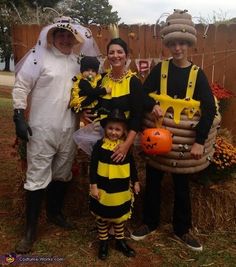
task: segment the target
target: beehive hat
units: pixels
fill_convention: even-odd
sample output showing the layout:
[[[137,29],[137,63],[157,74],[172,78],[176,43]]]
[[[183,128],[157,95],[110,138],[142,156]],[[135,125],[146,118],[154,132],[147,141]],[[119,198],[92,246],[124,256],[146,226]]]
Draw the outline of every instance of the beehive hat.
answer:
[[[197,40],[196,35],[196,29],[194,28],[194,24],[192,21],[192,16],[186,12],[188,11],[186,10],[180,10],[174,9],[174,13],[168,16],[166,20],[166,22],[160,32],[164,45],[168,46],[168,43],[174,41],[179,40],[188,42],[191,46],[195,44]]]

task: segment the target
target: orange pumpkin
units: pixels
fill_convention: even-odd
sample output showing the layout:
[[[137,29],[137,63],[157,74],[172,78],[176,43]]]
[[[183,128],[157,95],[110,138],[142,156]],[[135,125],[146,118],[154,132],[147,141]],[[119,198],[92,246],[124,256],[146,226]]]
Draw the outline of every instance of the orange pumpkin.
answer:
[[[166,129],[162,128],[148,128],[143,131],[141,135],[141,144],[143,151],[147,154],[151,155],[164,154],[170,152],[172,148],[172,135],[170,131]]]

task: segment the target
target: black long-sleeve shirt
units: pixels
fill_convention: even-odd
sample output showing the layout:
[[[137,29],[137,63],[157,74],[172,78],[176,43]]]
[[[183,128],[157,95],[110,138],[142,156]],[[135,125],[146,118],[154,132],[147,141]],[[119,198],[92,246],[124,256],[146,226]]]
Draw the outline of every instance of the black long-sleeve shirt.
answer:
[[[197,77],[193,99],[200,101],[201,115],[200,120],[196,128],[196,142],[203,145],[207,137],[216,113],[216,107],[213,95],[206,76],[201,68],[199,69]],[[173,64],[172,60],[170,60],[168,73],[167,88],[167,93],[169,96],[182,99],[186,97],[186,92],[189,75],[192,65],[184,68],[180,68]],[[154,92],[160,94],[161,67],[161,63],[158,63],[152,70],[143,85],[143,90],[145,95],[144,104],[144,109],[149,112],[152,110],[155,104],[155,100],[148,96],[149,93]]]

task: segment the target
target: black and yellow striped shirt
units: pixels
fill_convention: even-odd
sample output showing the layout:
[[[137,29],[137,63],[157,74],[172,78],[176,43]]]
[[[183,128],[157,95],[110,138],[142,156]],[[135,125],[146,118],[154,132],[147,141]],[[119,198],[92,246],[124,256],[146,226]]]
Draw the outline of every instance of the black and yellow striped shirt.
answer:
[[[124,221],[129,218],[131,213],[132,195],[130,187],[130,181],[134,182],[137,181],[137,172],[132,154],[129,152],[123,162],[119,163],[113,162],[110,156],[114,153],[113,150],[118,143],[113,142],[105,138],[96,143],[93,150],[91,158],[90,171],[90,184],[97,184],[99,191],[100,198],[101,199],[97,200],[91,197],[90,200],[90,211],[98,217],[117,222]]]
[[[117,108],[123,111],[128,119],[128,126],[129,130],[133,130],[137,132],[141,129],[141,124],[143,112],[143,98],[142,85],[140,80],[134,73],[129,70],[122,80],[118,81],[114,81],[110,78],[109,73],[111,72],[101,75],[103,76],[101,86],[107,88],[111,88],[111,93],[100,97],[99,101],[100,105],[104,110],[111,111]],[[108,114],[104,111],[104,115],[101,111],[101,119]]]

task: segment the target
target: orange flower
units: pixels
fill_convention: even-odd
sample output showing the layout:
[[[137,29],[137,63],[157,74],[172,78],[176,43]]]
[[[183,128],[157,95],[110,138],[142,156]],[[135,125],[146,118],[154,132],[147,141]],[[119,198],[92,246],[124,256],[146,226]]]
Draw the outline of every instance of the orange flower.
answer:
[[[215,148],[215,152],[214,152],[212,164],[218,169],[233,168],[231,167],[236,168],[236,147],[235,147],[231,144],[222,136],[217,136],[216,141]]]

